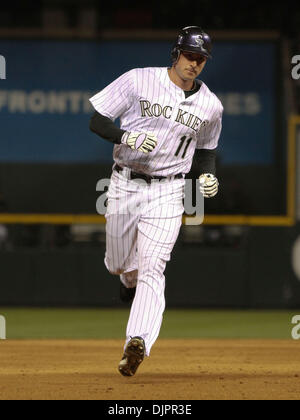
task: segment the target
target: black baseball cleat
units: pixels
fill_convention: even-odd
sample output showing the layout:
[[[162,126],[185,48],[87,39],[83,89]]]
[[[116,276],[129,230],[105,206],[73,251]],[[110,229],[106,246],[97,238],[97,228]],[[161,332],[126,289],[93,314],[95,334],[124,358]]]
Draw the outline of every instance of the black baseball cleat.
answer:
[[[136,287],[132,288],[127,288],[121,281],[120,284],[120,298],[122,302],[127,303],[132,302],[135,296],[136,291]]]
[[[133,376],[136,372],[139,366],[144,359],[145,355],[145,344],[144,340],[140,337],[132,337],[126,346],[123,357],[119,364],[119,372],[124,376]]]

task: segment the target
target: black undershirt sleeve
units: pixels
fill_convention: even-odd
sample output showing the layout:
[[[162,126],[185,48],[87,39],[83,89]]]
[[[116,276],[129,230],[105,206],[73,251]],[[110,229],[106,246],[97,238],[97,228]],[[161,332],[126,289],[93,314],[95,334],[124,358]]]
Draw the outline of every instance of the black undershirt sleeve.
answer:
[[[207,149],[196,149],[195,152],[191,171],[200,175],[204,173],[208,173],[212,174],[216,176],[216,149],[211,150]],[[185,97],[187,98],[197,92],[201,88],[202,82],[196,79],[196,85],[194,89],[190,91],[185,91]]]
[[[89,126],[91,131],[103,138],[115,144],[121,144],[121,139],[125,131],[120,129],[114,124],[112,120],[104,116],[97,112],[95,112],[91,118]]]
[[[198,174],[200,175],[204,173],[208,173],[212,174],[216,176],[216,149],[211,150],[205,149],[196,149],[195,152],[193,162],[193,171],[200,173]]]

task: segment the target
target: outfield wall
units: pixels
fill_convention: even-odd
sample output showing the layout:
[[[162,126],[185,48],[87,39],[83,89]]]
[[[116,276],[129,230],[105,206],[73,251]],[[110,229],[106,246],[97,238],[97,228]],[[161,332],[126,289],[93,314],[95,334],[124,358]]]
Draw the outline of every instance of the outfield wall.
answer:
[[[182,230],[166,272],[167,285],[166,290],[167,303],[169,307],[185,306],[190,307],[229,307],[252,308],[279,308],[300,307],[300,276],[298,280],[292,268],[292,256],[299,260],[294,246],[296,238],[300,235],[300,226],[295,228],[277,227],[246,227],[241,238],[237,243],[218,245],[212,244],[200,245],[187,239],[186,233]],[[69,247],[54,250],[48,249],[41,250],[20,248],[14,252],[4,251],[0,252],[0,305],[73,306],[120,306],[118,277],[110,275],[106,270],[103,263],[104,244],[95,248],[85,247],[76,249]]]

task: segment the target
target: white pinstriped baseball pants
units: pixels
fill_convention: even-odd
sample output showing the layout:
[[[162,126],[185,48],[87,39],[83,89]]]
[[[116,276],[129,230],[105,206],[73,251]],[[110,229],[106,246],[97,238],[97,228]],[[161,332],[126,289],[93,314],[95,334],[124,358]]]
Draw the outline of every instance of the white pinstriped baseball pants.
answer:
[[[180,230],[184,208],[183,204],[184,188],[185,183],[184,179],[169,179],[149,184],[135,180],[127,180],[126,175],[130,171],[126,168],[123,174],[113,171],[109,188],[107,194],[108,199],[106,216],[106,244],[105,265],[112,274],[121,274],[121,280],[126,286],[133,287],[137,283],[136,295],[133,301],[127,326],[125,346],[132,336],[141,336],[145,341],[146,355],[149,356],[151,348],[159,334],[165,307],[165,279],[164,272]]]

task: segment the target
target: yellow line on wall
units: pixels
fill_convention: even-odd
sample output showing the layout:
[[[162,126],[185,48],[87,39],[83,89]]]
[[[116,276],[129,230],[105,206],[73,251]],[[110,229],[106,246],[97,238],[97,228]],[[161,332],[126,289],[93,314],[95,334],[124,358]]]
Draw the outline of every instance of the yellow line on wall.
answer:
[[[2,214],[0,217],[0,223],[7,224],[54,224],[58,225],[67,224],[105,224],[105,216],[89,215],[55,214],[57,215],[49,214],[40,215],[42,214]],[[263,226],[292,226],[294,222],[293,218],[286,216],[259,216],[237,215],[207,215],[204,219],[203,225],[233,225],[235,224],[240,225]],[[183,223],[185,223],[186,216],[183,216]]]
[[[96,215],[86,215],[82,214],[78,215],[68,214],[2,214],[0,217],[0,223],[7,224],[102,224],[106,222],[104,216]]]

